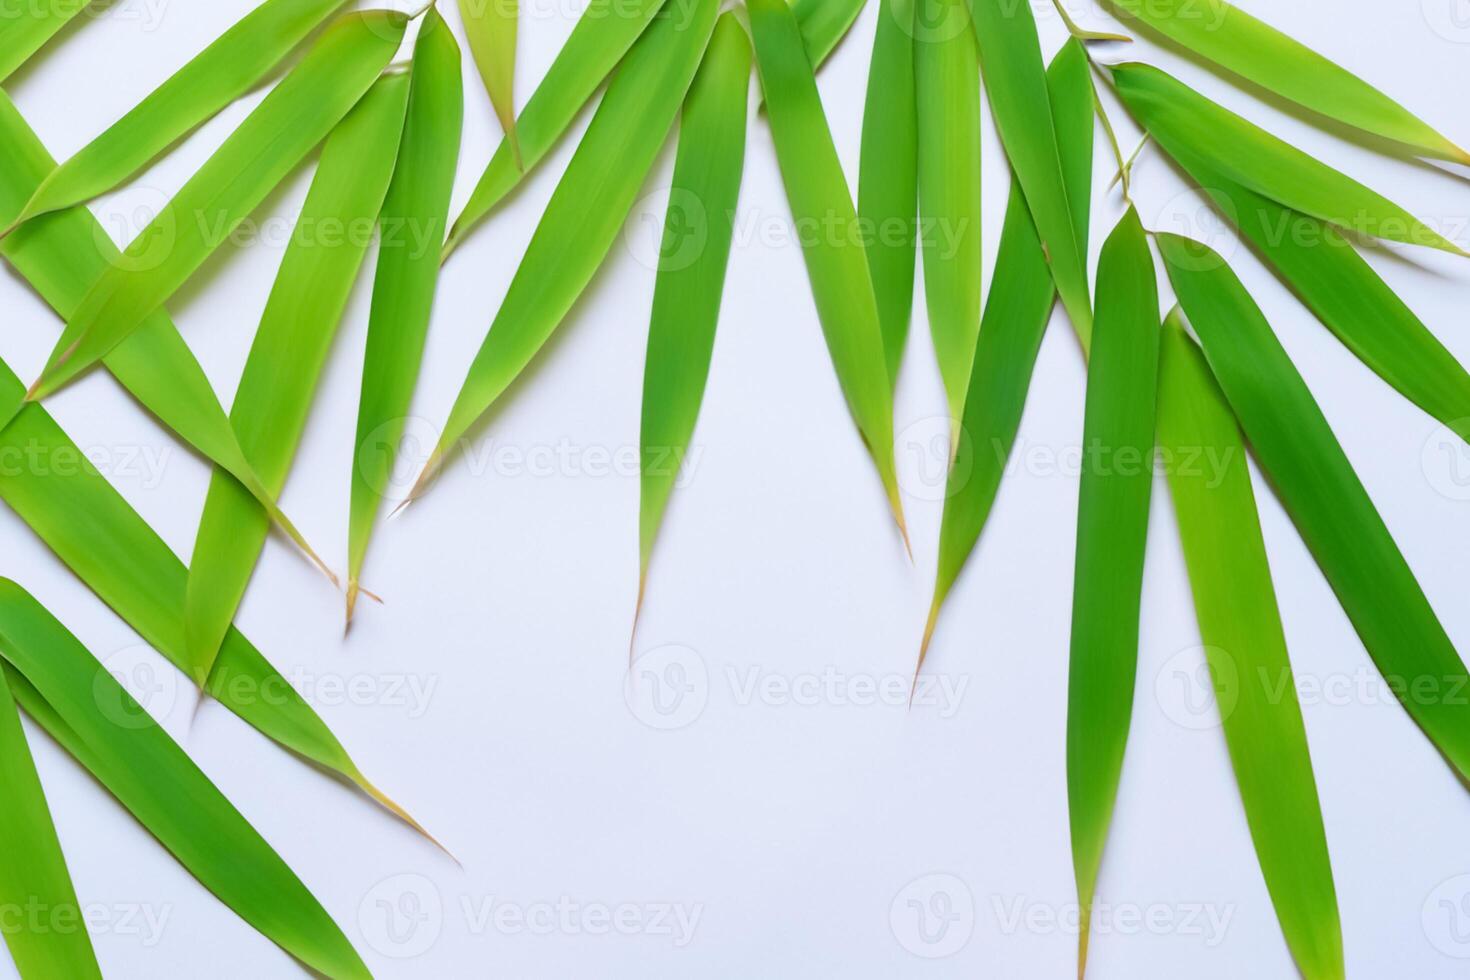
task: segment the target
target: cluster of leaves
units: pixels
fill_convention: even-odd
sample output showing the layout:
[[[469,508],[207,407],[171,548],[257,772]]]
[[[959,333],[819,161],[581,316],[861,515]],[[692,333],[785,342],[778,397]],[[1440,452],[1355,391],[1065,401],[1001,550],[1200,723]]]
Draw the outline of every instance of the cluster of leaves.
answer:
[[[1311,395],[1258,308],[1223,258],[1198,241],[1148,231],[1132,207],[1106,238],[1093,280],[1088,265],[1095,125],[1118,146],[1097,93],[1101,82],[1329,330],[1391,386],[1466,439],[1470,376],[1358,253],[1355,237],[1462,251],[1395,204],[1144,63],[1097,64],[1087,45],[1129,38],[1078,29],[1047,65],[1029,4],[1004,0],[879,0],[855,196],[841,167],[816,84],[816,70],[850,28],[865,0],[752,0],[722,13],[718,0],[593,0],[521,112],[514,112],[516,0],[458,0],[466,37],[505,136],[454,224],[448,221],[464,109],[459,45],[437,10],[342,12],[346,0],[266,0],[71,159],[58,165],[0,91],[0,252],[66,323],[42,374],[28,388],[0,362],[0,444],[71,445],[39,402],[100,363],[149,411],[216,467],[188,568],[97,473],[0,473],[0,496],[91,589],[192,680],[263,734],[412,820],[368,782],[324,724],[231,624],[272,524],[336,579],[277,505],[367,242],[293,242],[283,257],[232,407],[227,414],[164,309],[224,238],[319,147],[317,170],[299,220],[415,224],[443,253],[382,245],[377,256],[351,481],[346,602],[349,620],[423,355],[441,264],[547,155],[601,88],[602,96],[471,365],[413,499],[561,326],[607,256],[677,119],[677,156],[649,328],[643,404],[638,604],[675,476],[661,460],[691,440],[707,379],[742,175],[753,66],[794,219],[900,229],[896,236],[840,235],[801,243],[816,307],[837,379],[906,542],[894,454],[893,399],[919,268],[955,439],[1002,448],[953,471],[944,509],[933,603],[921,642],[920,667],[945,602],[982,533],[1019,426],[1043,333],[1059,300],[1088,360],[1084,438],[1115,456],[1196,447],[1227,463],[1218,480],[1171,471],[1169,484],[1211,669],[1243,679],[1223,728],[1257,853],[1285,938],[1305,977],[1332,980],[1345,973],[1335,889],[1301,712],[1289,684],[1284,698],[1248,681],[1290,670],[1244,449],[1252,451],[1385,677],[1464,681],[1467,671]],[[18,586],[0,581],[0,819],[12,844],[0,866],[0,902],[27,895],[72,908],[77,902],[15,710],[21,708],[100,780],[209,889],[306,966],[330,977],[367,973],[341,932],[269,846],[63,627]],[[1066,756],[1074,863],[1083,916],[1079,968],[1130,727],[1152,467],[1088,467],[1080,482]],[[1470,156],[1371,85],[1222,0],[1107,0],[1119,19],[1380,148],[1460,164]],[[310,43],[305,53],[133,243],[112,250],[84,204],[128,180]],[[990,294],[981,294],[981,99],[987,99],[1009,163],[1011,187]],[[4,934],[24,976],[98,974],[86,933]],[[1470,708],[1408,697],[1403,705],[1460,777],[1470,777]],[[59,0],[42,12],[0,23],[0,82],[88,5]],[[100,709],[93,681],[136,722],[121,732]],[[238,696],[240,679],[290,692],[268,702]],[[1155,249],[1180,305],[1162,316]],[[960,233],[941,250],[918,233],[936,221]],[[1272,233],[1286,221],[1318,228],[1311,240]]]

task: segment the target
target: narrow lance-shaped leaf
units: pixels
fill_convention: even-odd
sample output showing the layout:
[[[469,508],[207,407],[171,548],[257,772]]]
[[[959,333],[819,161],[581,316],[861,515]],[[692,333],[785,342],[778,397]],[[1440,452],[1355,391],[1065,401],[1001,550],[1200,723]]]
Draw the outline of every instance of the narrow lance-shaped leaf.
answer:
[[[822,65],[849,31],[868,0],[792,0],[791,6],[799,26],[807,54],[814,70]]]
[[[162,308],[147,316],[137,331],[112,350],[102,362],[140,404],[213,463],[226,470],[251,494],[290,538],[330,578],[334,578],[249,466],[207,376]],[[0,242],[0,252],[60,316],[65,317],[75,310],[91,286],[119,256],[106,232],[86,208],[78,207],[44,216]],[[4,92],[0,90],[0,218],[15,213],[55,162]],[[22,395],[0,403],[0,428],[23,406]]]
[[[1158,68],[1138,63],[1124,63],[1111,68],[1119,96],[1152,137],[1171,155],[1177,150],[1211,161],[1214,168],[1223,176],[1281,204],[1361,234],[1397,242],[1426,246],[1459,255],[1470,254],[1383,196],[1209,100]]]
[[[1320,220],[1285,207],[1217,174],[1210,165],[1177,146],[1170,154],[1208,194],[1220,210],[1323,323],[1370,368],[1411,401],[1466,440],[1470,440],[1470,374],[1343,236]]]
[[[360,99],[396,52],[407,24],[405,16],[387,11],[370,11],[341,17],[325,33],[297,67],[257,107],[101,277],[73,313],[62,336],[28,398],[44,398],[92,365],[138,328],[146,317],[165,303]]]
[[[566,317],[615,242],[688,91],[714,27],[718,10],[718,0],[697,0],[692,8],[668,7],[636,43],[613,78],[588,129],[545,210],[501,306],[459,392],[439,442],[408,499],[421,495],[449,452],[516,379]]]
[[[278,495],[284,486],[331,343],[369,244],[394,168],[411,80],[406,73],[384,76],[328,140],[262,317],[234,399],[231,421],[243,450],[271,493]],[[199,681],[208,676],[268,535],[268,518],[262,507],[229,476],[217,469],[212,477],[189,569],[185,624],[188,659]]]
[[[83,582],[169,661],[187,673],[189,667],[184,636],[184,611],[187,571],[182,562],[103,476],[88,467],[0,467],[0,497]],[[349,780],[415,828],[412,818],[369,783],[325,724],[292,687],[236,629],[229,630],[204,690],[258,731],[306,759]],[[0,453],[47,460],[79,460],[85,456],[40,404],[27,404],[0,434]],[[0,360],[0,405],[20,400],[24,385]]]
[[[663,6],[666,0],[592,0],[538,87],[533,92],[516,123],[520,155],[519,161],[509,140],[503,140],[484,171],[459,217],[455,220],[444,248],[443,260],[486,218],[548,153]]]
[[[1130,724],[1137,667],[1141,594],[1152,479],[1160,321],[1152,256],[1138,215],[1130,209],[1103,247],[1098,269],[1097,310],[1088,371],[1070,650],[1067,732],[1067,784],[1073,858],[1080,907],[1079,976],[1085,973],[1093,899],[1120,779]]]
[[[27,712],[85,767],[205,886],[253,927],[315,972],[331,978],[365,978],[371,975],[340,929],[289,867],[208,778],[65,627],[17,584],[0,578],[0,660],[4,661],[4,677]]]
[[[959,430],[981,318],[981,273],[982,263],[981,192],[980,77],[978,50],[966,0],[916,0],[921,8],[913,49],[917,113],[920,240],[928,317],[952,423],[952,446],[959,446]]]
[[[710,364],[730,250],[744,160],[752,53],[746,32],[732,12],[721,16],[684,104],[652,308],[644,374],[640,439],[640,605],[653,547],[668,499],[676,482],[699,413]]]
[[[949,473],[941,528],[935,590],[918,660],[921,668],[942,606],[972,552],[987,521],[1017,435],[1037,355],[1055,303],[1055,285],[1020,184],[1013,179],[990,293],[987,299],[962,419],[960,451]],[[1054,59],[1048,73],[1052,110],[1078,241],[1088,242],[1094,128],[1093,97],[1086,54],[1078,42],[1069,41]]]
[[[1200,350],[1185,333],[1177,309],[1165,321],[1160,363],[1158,442],[1167,472],[1216,703],[1257,856],[1286,939],[1306,980],[1341,980],[1344,974],[1341,928],[1327,843],[1305,730],[1272,581],[1240,429]]]
[[[62,977],[79,980],[101,977],[84,919],[10,688],[0,672],[0,799],[0,838],[7,843],[0,855],[0,907],[10,910],[38,909],[45,917],[38,928],[23,915],[10,915],[0,929],[20,977]]]
[[[518,0],[459,0],[459,8],[474,61],[512,151],[518,169],[523,169],[515,118],[514,83],[518,20]]]
[[[18,11],[11,9],[0,18],[0,82],[4,81],[24,64],[90,4],[91,0],[52,0],[44,4],[30,4]]]
[[[897,483],[893,446],[893,397],[876,297],[853,202],[839,161],[797,23],[785,0],[750,0],[747,5],[753,30],[756,60],[783,182],[796,225],[825,229],[818,237],[804,236],[801,244],[816,307],[836,373],[855,422],[873,458],[895,518],[907,542],[907,535]]]
[[[375,520],[386,491],[420,369],[439,272],[439,251],[444,238],[461,137],[463,109],[460,50],[448,26],[433,8],[427,14],[415,46],[412,85],[397,166],[383,206],[382,226],[385,230],[379,250],[363,369],[350,488],[348,616],[350,622],[358,592],[360,574]]]
[[[915,0],[882,0],[871,59],[863,120],[857,210],[861,226],[873,230],[866,251],[883,333],[885,356],[891,385],[896,384],[912,313],[917,248],[918,166],[917,108],[914,71]]]
[[[1216,376],[1266,474],[1389,687],[1462,779],[1470,778],[1470,703],[1460,695],[1470,687],[1470,675],[1343,451],[1321,411],[1259,309],[1222,257],[1202,244],[1178,236],[1161,234],[1157,239],[1175,289]]]
[[[15,223],[87,201],[121,185],[182,137],[218,113],[260,81],[331,14],[344,5],[345,0],[268,0],[238,22],[108,129],[54,171],[40,184]]]
[[[1381,91],[1316,52],[1224,0],[1109,0],[1110,4],[1201,57],[1250,82],[1322,116],[1434,158],[1470,163],[1470,155]]]
[[[1090,336],[1092,316],[1083,243],[1078,242],[1051,113],[1044,66],[1035,22],[1029,3],[1006,0],[970,0],[988,97],[1003,146],[1031,210],[1063,305],[1085,343]]]

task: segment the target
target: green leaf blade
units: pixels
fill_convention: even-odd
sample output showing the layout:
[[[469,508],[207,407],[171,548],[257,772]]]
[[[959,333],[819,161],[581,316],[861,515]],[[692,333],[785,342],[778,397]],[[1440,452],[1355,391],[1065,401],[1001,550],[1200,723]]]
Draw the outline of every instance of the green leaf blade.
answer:
[[[68,321],[67,327],[30,394],[32,398],[44,398],[91,366],[137,329],[144,319],[169,299],[229,235],[335,126],[367,91],[396,52],[407,23],[404,16],[379,10],[345,16],[334,23],[295,69],[259,105],[123,253],[123,257],[100,278]]]
[[[1085,461],[1080,488],[1068,689],[1067,778],[1073,859],[1080,906],[1079,975],[1085,971],[1092,904],[1119,783],[1130,724],[1137,667],[1140,607],[1152,479],[1159,335],[1158,297],[1151,254],[1138,216],[1131,208],[1103,247],[1098,272],[1097,315],[1088,372],[1084,434]]]
[[[18,13],[13,12],[0,19],[0,83],[4,81],[23,65],[90,4],[91,0],[53,0],[45,5],[34,5]]]
[[[518,169],[524,169],[516,126],[514,96],[514,78],[518,25],[518,0],[459,0],[458,5],[474,61],[509,144]]]
[[[792,0],[791,6],[799,26],[807,54],[814,69],[819,68],[829,57],[849,31],[866,4],[867,0]]]
[[[284,486],[330,346],[366,252],[393,173],[410,86],[410,76],[401,74],[383,77],[329,137],[292,239],[285,253],[236,392],[230,420],[246,456],[270,494],[278,496]],[[210,483],[190,565],[185,614],[185,631],[190,663],[202,678],[208,676],[262,550],[269,528],[269,515],[238,482],[217,468]]]
[[[1226,741],[1258,859],[1288,944],[1306,980],[1340,980],[1344,975],[1341,927],[1320,802],[1239,426],[1201,351],[1185,333],[1176,311],[1166,320],[1161,353],[1158,430],[1207,661],[1212,674]]]

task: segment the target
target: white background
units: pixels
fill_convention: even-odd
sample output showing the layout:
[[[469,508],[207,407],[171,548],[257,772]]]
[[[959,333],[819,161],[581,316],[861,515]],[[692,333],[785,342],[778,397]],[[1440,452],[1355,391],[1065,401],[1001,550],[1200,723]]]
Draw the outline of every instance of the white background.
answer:
[[[385,977],[1068,977],[1074,969],[1075,918],[1064,783],[1065,681],[1077,478],[1062,459],[1080,444],[1084,367],[1065,320],[1055,319],[1040,355],[1016,458],[982,542],[946,608],[927,668],[955,697],[948,705],[852,704],[843,694],[909,675],[929,598],[941,505],[923,466],[943,403],[920,300],[898,390],[896,423],[916,559],[907,561],[834,379],[810,298],[764,120],[752,118],[738,231],[691,479],[675,496],[657,552],[637,648],[662,667],[677,660],[693,688],[668,731],[624,686],[636,577],[638,480],[599,457],[626,458],[637,443],[641,368],[653,280],[648,242],[673,159],[667,151],[647,183],[648,201],[571,318],[478,437],[478,465],[459,457],[428,498],[379,529],[365,579],[388,603],[367,606],[344,641],[340,598],[286,545],[272,539],[238,618],[245,632],[315,705],[369,775],[416,814],[463,861],[463,870],[358,795],[288,756],[213,704],[190,730],[194,694],[11,515],[0,512],[0,573],[18,579],[130,682],[154,678],[148,706],[309,885],[377,973]],[[1375,685],[1371,662],[1280,508],[1258,478],[1265,534],[1299,682],[1336,876],[1350,976],[1371,978],[1464,976],[1470,949],[1470,798],[1404,712]],[[1218,727],[1181,693],[1201,655],[1172,513],[1162,482],[1155,489],[1133,733],[1098,897],[1115,918],[1092,941],[1095,978],[1295,977],[1257,867]],[[1307,379],[1453,639],[1470,644],[1470,498],[1464,448],[1355,361],[1243,248],[1232,259]],[[94,939],[111,976],[297,976],[301,969],[202,889],[72,762],[38,733],[32,740],[80,896],[106,920]],[[56,156],[72,154],[252,6],[251,0],[123,0],[104,17],[83,19],[9,87]],[[1242,3],[1382,87],[1463,144],[1470,141],[1470,6],[1461,0],[1266,4]],[[427,433],[443,418],[575,143],[570,138],[444,272],[415,408]],[[153,468],[119,464],[111,479],[179,554],[189,555],[209,473],[99,372],[52,400],[49,407],[83,448],[152,454]],[[370,276],[364,275],[345,319],[284,501],[290,514],[336,564],[344,562],[347,492]],[[1375,155],[1267,107],[1199,67],[1141,44],[1098,51],[1105,58],[1145,56],[1469,242],[1470,190],[1460,177]],[[169,307],[228,405],[282,251],[270,229],[258,245],[224,249]],[[1382,249],[1371,261],[1462,360],[1470,359],[1464,319],[1470,266],[1438,254]],[[180,185],[260,98],[259,92],[224,113],[130,187],[93,205],[119,240]],[[837,146],[855,180],[864,87],[878,4],[872,2],[820,78]],[[59,330],[52,313],[8,270],[0,279],[0,352],[24,379],[34,377]],[[1144,152],[1134,193],[1149,226],[1228,240],[1160,156]],[[582,9],[580,0],[525,2],[518,79],[522,105]],[[467,120],[456,213],[499,135],[467,57]],[[1007,188],[998,143],[986,134],[987,280]],[[1121,208],[1100,136],[1092,255]],[[935,945],[919,935],[914,907],[940,891],[958,916]],[[306,193],[307,167],[256,218],[290,219]],[[1063,37],[1055,13],[1036,7],[1048,53]],[[596,934],[597,909],[624,916],[624,930]],[[827,683],[815,698],[778,696],[813,679]],[[533,471],[497,449],[554,461]],[[1111,22],[1075,3],[1086,26]],[[129,917],[163,919],[157,935]],[[1130,149],[1137,135],[1113,107]]]

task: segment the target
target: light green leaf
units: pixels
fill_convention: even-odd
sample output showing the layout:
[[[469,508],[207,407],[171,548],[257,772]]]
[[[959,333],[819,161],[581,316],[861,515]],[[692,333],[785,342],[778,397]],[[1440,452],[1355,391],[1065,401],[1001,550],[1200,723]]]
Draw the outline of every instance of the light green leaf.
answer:
[[[1197,55],[1256,85],[1322,116],[1386,140],[1401,144],[1427,156],[1470,164],[1470,155],[1376,88],[1274,28],[1222,0],[1109,0],[1110,4]]]
[[[1160,321],[1152,255],[1137,215],[1131,208],[1103,246],[1098,270],[1097,309],[1088,374],[1083,446],[1087,448],[1080,486],[1069,674],[1067,733],[1067,782],[1073,858],[1080,907],[1079,976],[1085,973],[1093,899],[1114,807],[1130,725],[1137,668],[1140,606],[1152,479]]]
[[[390,475],[420,369],[439,273],[439,260],[458,157],[463,119],[463,100],[460,51],[450,30],[435,9],[427,13],[415,47],[412,85],[397,166],[382,211],[384,238],[379,251],[368,331],[357,422],[354,464],[351,475],[347,615],[350,622],[359,587],[359,578],[372,530]]]
[[[858,428],[872,456],[899,528],[908,541],[896,476],[893,446],[893,397],[876,297],[854,205],[831,135],[796,20],[784,0],[748,0],[757,62],[775,148],[795,225],[827,229],[819,237],[803,236],[802,249],[819,317],[837,376]]]
[[[913,52],[917,113],[920,240],[929,323],[952,420],[961,419],[980,325],[982,249],[981,201],[980,73],[977,47],[966,0],[916,0],[927,7],[921,21],[925,29],[914,39]],[[952,424],[952,443],[958,446],[959,425]]]
[[[1306,980],[1340,980],[1344,975],[1341,929],[1327,843],[1308,745],[1267,558],[1240,429],[1199,348],[1186,336],[1177,309],[1165,321],[1160,364],[1158,439],[1168,476],[1205,652],[1225,737],[1258,859],[1287,941]]]
[[[1317,317],[1360,359],[1399,392],[1463,438],[1470,441],[1470,374],[1339,232],[1315,218],[1293,211],[1217,174],[1210,165],[1177,147],[1173,156]]]
[[[1172,234],[1156,236],[1171,280],[1212,369],[1269,479],[1390,688],[1462,779],[1470,778],[1470,704],[1460,694],[1470,688],[1470,676],[1314,399],[1261,312],[1222,257],[1202,244]]]
[[[401,15],[383,10],[340,17],[325,33],[297,67],[261,103],[100,278],[74,312],[43,373],[27,397],[43,399],[96,362],[139,327],[146,317],[169,299],[237,227],[328,133],[364,94],[396,52],[408,21]]]
[[[874,230],[867,244],[867,257],[878,306],[890,383],[896,384],[912,313],[916,261],[918,192],[917,108],[914,72],[915,0],[881,0],[870,68],[863,120],[857,210],[861,225]]]
[[[147,316],[137,330],[102,359],[105,367],[150,412],[208,459],[230,473],[298,547],[334,582],[335,578],[279,507],[246,461],[228,419],[199,363],[162,308]],[[0,252],[60,316],[68,317],[119,255],[103,228],[83,206],[39,218],[0,242]],[[4,91],[0,91],[0,217],[16,213],[54,162]],[[20,397],[0,404],[0,420],[9,420],[22,405]]]
[[[329,138],[264,311],[235,396],[231,421],[241,447],[270,493],[281,493],[306,421],[314,390],[372,235],[394,169],[410,85],[408,74],[385,75]],[[207,677],[258,560],[269,529],[267,513],[236,481],[217,468],[211,480],[190,565],[185,612],[187,656],[198,678]]]
[[[791,6],[799,26],[807,54],[814,69],[822,65],[849,31],[868,0],[791,0]]]
[[[29,5],[20,11],[10,10],[0,19],[0,82],[4,81],[26,62],[90,4],[92,0],[52,0],[44,5]]]
[[[546,209],[485,340],[472,363],[439,442],[409,499],[421,494],[449,452],[516,379],[565,318],[612,247],[665,140],[694,77],[716,21],[718,0],[700,0],[690,9],[665,9],[629,52],[613,78],[588,129]]]
[[[1008,157],[1030,207],[1063,304],[1085,345],[1090,337],[1092,317],[1085,250],[1077,240],[1050,103],[1034,17],[1028,3],[1005,0],[970,0],[987,92],[996,125]]]
[[[475,63],[509,144],[518,169],[523,169],[515,118],[514,83],[518,21],[518,0],[459,0],[458,6]]]
[[[130,111],[46,178],[16,220],[17,224],[35,216],[88,201],[124,183],[165,150],[249,90],[282,61],[318,25],[344,4],[345,0],[267,0],[238,22]],[[60,7],[72,5],[71,0],[62,0]]]
[[[977,543],[988,518],[1016,438],[1040,344],[1055,303],[1055,284],[1021,188],[1013,178],[991,289],[987,299],[964,408],[959,452],[949,473],[940,536],[935,592],[918,659],[921,668],[942,606]],[[1093,95],[1085,55],[1077,42],[1068,42],[1054,59],[1048,73],[1052,110],[1078,241],[1088,242],[1093,144]]]
[[[152,646],[183,671],[190,670],[183,631],[187,570],[180,560],[114,488],[97,471],[84,467],[0,467],[0,496],[63,562]],[[237,630],[229,630],[205,690],[251,726],[293,752],[349,780],[415,828],[412,818],[368,782],[324,723],[292,687]],[[27,404],[0,434],[0,453],[30,454],[43,460],[79,460],[82,452],[39,404]],[[24,394],[20,380],[0,360],[0,404],[12,404]]]
[[[525,106],[516,125],[520,150],[519,163],[509,140],[502,141],[450,231],[443,253],[444,260],[464,239],[539,164],[665,4],[665,0],[591,0],[572,33]]]
[[[5,802],[0,808],[0,838],[7,843],[0,857],[0,906],[8,910],[40,909],[50,926],[34,927],[26,915],[8,915],[0,929],[20,977],[81,979],[101,977],[85,922],[9,685],[0,672],[0,794]],[[6,653],[0,636],[0,658]]]
[[[693,432],[707,381],[732,238],[744,160],[752,56],[749,39],[733,12],[721,16],[684,104],[652,308],[644,374],[640,439],[640,603],[654,542]]]
[[[207,777],[64,626],[17,584],[0,578],[0,651],[5,677],[22,707],[84,766],[204,885],[253,927],[315,972],[331,978],[365,978],[371,975],[339,928],[288,866]],[[118,712],[110,717],[98,705],[106,705]]]
[[[1221,175],[1281,204],[1362,235],[1434,248],[1460,255],[1470,255],[1388,199],[1204,97],[1161,70],[1141,63],[1124,63],[1111,68],[1121,100],[1157,142],[1172,156],[1176,150],[1208,160]]]

